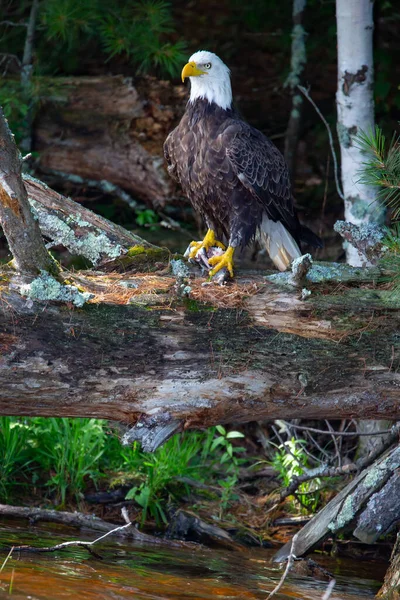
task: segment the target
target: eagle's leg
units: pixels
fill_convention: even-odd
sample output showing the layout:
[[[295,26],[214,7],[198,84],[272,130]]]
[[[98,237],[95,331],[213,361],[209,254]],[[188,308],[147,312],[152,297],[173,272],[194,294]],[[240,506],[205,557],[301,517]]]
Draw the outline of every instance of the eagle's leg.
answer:
[[[220,242],[216,240],[215,233],[212,229],[208,229],[208,230],[203,240],[198,242],[194,241],[190,244],[190,248],[189,258],[194,259],[199,251],[204,247],[207,251],[212,247],[216,246],[225,250],[225,246]]]
[[[231,277],[233,277],[233,268],[234,264],[233,261],[233,255],[236,248],[232,246],[228,246],[225,252],[221,255],[212,257],[208,260],[209,264],[213,266],[213,269],[209,273],[210,276],[213,276],[219,271],[223,268],[226,267]]]

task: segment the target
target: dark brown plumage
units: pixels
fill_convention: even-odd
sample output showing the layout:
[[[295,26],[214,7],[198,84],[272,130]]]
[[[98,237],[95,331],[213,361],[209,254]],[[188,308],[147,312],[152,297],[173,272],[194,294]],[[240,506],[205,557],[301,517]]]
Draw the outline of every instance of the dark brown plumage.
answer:
[[[202,215],[209,229],[216,233],[217,237],[226,241],[232,247],[244,246],[260,232],[272,240],[275,224],[281,223],[286,231],[293,239],[287,245],[294,241],[293,248],[284,248],[284,241],[277,251],[288,255],[290,259],[284,260],[282,269],[278,259],[277,266],[283,270],[295,256],[300,254],[297,244],[304,241],[317,246],[321,245],[319,238],[300,224],[294,208],[287,166],[282,155],[272,142],[260,132],[246,123],[230,108],[225,109],[204,98],[198,98],[188,103],[186,111],[179,124],[169,135],[164,145],[164,152],[170,175],[179,182],[196,211]]]

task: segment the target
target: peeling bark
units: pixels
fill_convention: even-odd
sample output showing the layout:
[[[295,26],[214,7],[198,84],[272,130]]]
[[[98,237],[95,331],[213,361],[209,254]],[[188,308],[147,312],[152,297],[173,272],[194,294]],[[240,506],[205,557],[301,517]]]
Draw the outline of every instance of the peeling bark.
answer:
[[[331,501],[297,533],[296,544],[296,555],[300,557],[309,552],[326,537],[333,534],[352,529],[355,536],[363,542],[370,543],[386,533],[392,528],[399,516],[398,501],[398,478],[397,471],[400,467],[400,446],[391,449],[356,477]],[[275,561],[280,562],[286,560],[290,552],[291,542],[289,541],[278,552],[274,557]],[[392,510],[387,515],[388,505],[392,505]]]
[[[361,166],[365,159],[354,138],[360,130],[371,131],[374,125],[373,80],[373,2],[369,0],[336,0],[338,48],[338,77],[337,100],[338,121],[337,125],[341,151],[341,165],[342,183],[345,200],[345,221],[359,225],[380,219],[381,211],[376,203],[376,189],[359,183]],[[362,261],[356,249],[351,246],[346,246],[348,264],[361,265]]]
[[[175,188],[164,167],[162,143],[184,110],[186,92],[183,86],[175,87],[168,82],[160,82],[149,77],[135,80],[121,76],[100,76],[96,77],[76,77],[49,79],[42,82],[45,92],[41,108],[35,120],[35,149],[40,155],[40,168],[45,171],[50,170],[52,174],[62,172],[64,178],[68,173],[90,180],[97,179],[106,180],[128,192],[131,196],[156,207],[163,206],[171,196]]]
[[[306,302],[299,300],[296,289],[282,290],[261,277],[239,279],[228,287],[202,287],[203,279],[190,279],[190,299],[180,299],[176,293],[176,279],[168,275],[116,275],[105,277],[90,273],[69,276],[72,281],[95,296],[91,304],[79,311],[48,304],[26,305],[25,301],[3,289],[3,316],[0,328],[1,355],[0,370],[0,415],[91,416],[120,421],[141,429],[147,425],[179,428],[197,428],[225,422],[283,418],[355,418],[395,418],[400,412],[400,375],[399,310],[389,308],[375,290],[353,290],[341,285],[341,293],[312,294]],[[104,301],[129,303],[129,306],[103,305]]]
[[[44,245],[39,226],[32,213],[28,202],[26,190],[21,177],[21,158],[1,108],[0,109],[0,222],[8,242],[9,247],[14,258],[16,270],[25,275],[36,275],[42,270],[52,272],[58,271],[56,265]]]

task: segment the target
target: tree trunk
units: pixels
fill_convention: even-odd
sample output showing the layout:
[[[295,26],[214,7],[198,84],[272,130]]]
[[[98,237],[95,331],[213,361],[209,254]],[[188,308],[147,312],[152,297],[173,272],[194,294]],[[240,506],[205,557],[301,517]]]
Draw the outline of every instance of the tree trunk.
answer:
[[[133,196],[155,207],[163,206],[171,198],[175,189],[172,180],[167,176],[162,149],[164,140],[184,111],[185,89],[181,86],[174,87],[169,83],[155,80],[149,77],[133,82],[131,78],[120,76],[100,76],[96,77],[72,77],[42,80],[43,91],[42,106],[35,120],[35,134],[34,149],[39,153],[40,169],[54,173],[61,173],[64,179],[70,175],[88,180],[104,180],[118,186]]]
[[[360,171],[364,158],[355,141],[355,137],[361,130],[370,131],[374,125],[373,80],[373,2],[369,0],[336,0],[338,51],[338,78],[337,101],[338,121],[337,125],[341,151],[341,163],[342,183],[345,200],[345,220],[358,225],[380,219],[380,210],[376,203],[376,193],[374,188],[359,183]],[[361,259],[356,249],[351,246],[346,246],[347,262],[355,266],[361,264]]]
[[[31,90],[31,82],[33,67],[33,53],[36,24],[39,5],[39,0],[33,0],[29,18],[22,62],[21,75],[21,84],[23,97],[28,107],[27,113],[22,124],[23,132],[20,148],[25,153],[29,153],[32,148],[32,132],[33,110],[33,106]]]
[[[307,0],[293,0],[293,23],[292,38],[291,61],[291,71],[285,83],[285,87],[289,87],[292,94],[292,107],[285,137],[284,155],[293,182],[295,175],[296,156],[300,127],[303,102],[303,98],[297,87],[301,82],[301,78],[306,62],[306,45],[305,43],[306,33],[303,26],[303,18]]]
[[[54,272],[58,270],[54,261],[46,249],[41,234],[38,223],[34,218],[27,197],[26,190],[21,177],[21,157],[0,106],[0,222],[13,255],[16,269],[21,273],[36,276],[41,270]]]
[[[359,183],[361,169],[365,159],[355,140],[357,133],[371,131],[374,126],[373,77],[373,2],[369,0],[337,0],[338,74],[337,106],[338,116],[337,125],[341,151],[341,163],[342,185],[345,198],[345,221],[359,225],[373,221],[381,221],[382,210],[376,202],[376,188]],[[347,263],[356,266],[365,262],[353,245],[346,245]],[[359,453],[367,452],[369,445],[376,442],[360,437]],[[385,430],[388,426],[387,422],[374,423],[374,430]],[[372,426],[360,422],[357,429],[361,432],[368,432]]]

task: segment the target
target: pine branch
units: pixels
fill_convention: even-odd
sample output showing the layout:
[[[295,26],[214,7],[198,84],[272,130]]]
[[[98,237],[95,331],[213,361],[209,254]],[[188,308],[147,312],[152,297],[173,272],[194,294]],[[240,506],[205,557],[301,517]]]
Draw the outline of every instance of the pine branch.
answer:
[[[400,217],[400,136],[394,133],[388,149],[386,139],[380,128],[376,126],[374,131],[364,132],[360,132],[357,139],[358,147],[366,154],[366,159],[362,166],[359,182],[368,185],[374,186],[378,188],[378,200],[382,202],[392,209],[394,220]]]

